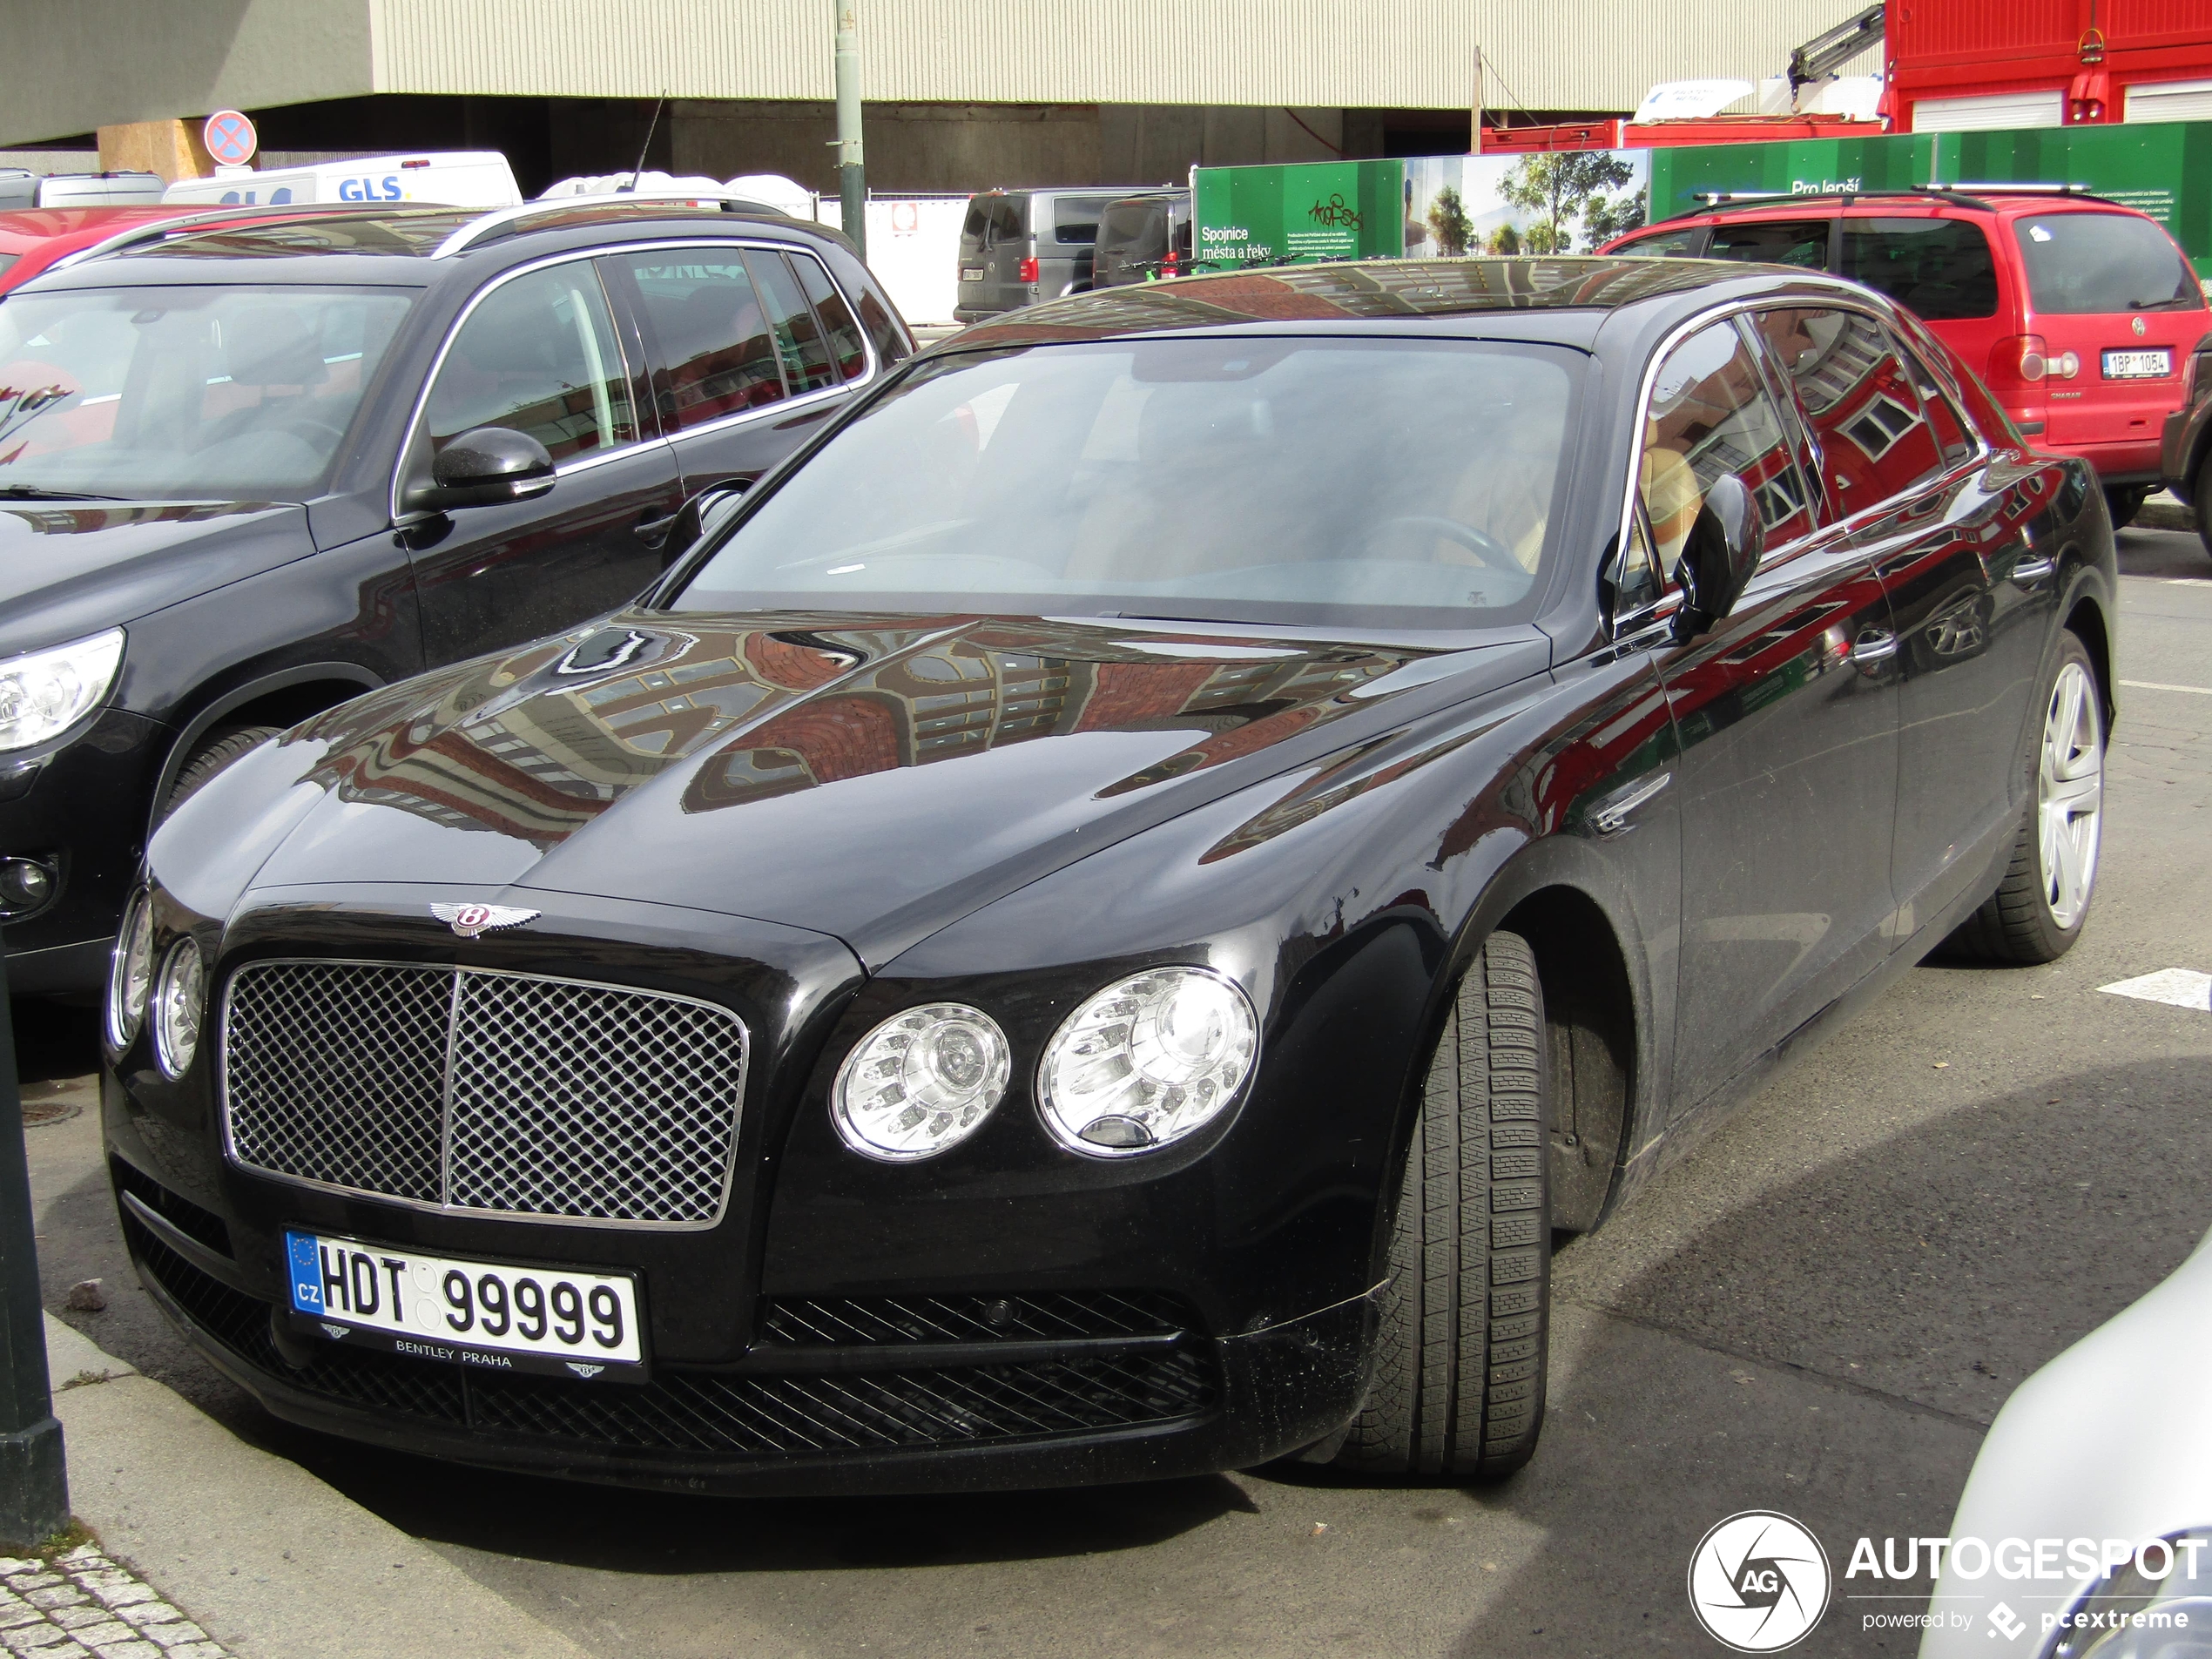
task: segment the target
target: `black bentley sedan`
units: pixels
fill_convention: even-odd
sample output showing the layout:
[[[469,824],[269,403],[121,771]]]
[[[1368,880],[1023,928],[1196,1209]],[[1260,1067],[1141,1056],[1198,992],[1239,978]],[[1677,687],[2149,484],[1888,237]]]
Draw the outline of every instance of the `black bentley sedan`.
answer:
[[[891,302],[837,233],[768,212],[634,198],[539,203],[495,212],[432,208],[367,213],[305,210],[240,226],[152,225],[10,295],[0,313],[0,908],[15,990],[97,993],[151,823],[246,748],[315,712],[426,668],[519,644],[623,605],[664,572],[679,502],[708,487],[758,477],[912,347]]]
[[[1931,949],[2041,962],[2078,937],[2096,879],[2116,574],[2103,499],[2086,464],[2027,449],[1970,374],[1917,323],[1862,288],[1804,273],[1689,261],[1485,259],[1276,269],[1069,298],[974,328],[911,361],[757,488],[641,602],[596,624],[375,691],[259,746],[185,803],[155,835],[113,969],[105,1134],[127,1239],[151,1291],[217,1365],[289,1420],[466,1461],[687,1490],[843,1492],[1110,1481],[1305,1459],[1431,1478],[1503,1474],[1529,1457],[1541,1425],[1552,1241],[1596,1226],[1697,1127]]]

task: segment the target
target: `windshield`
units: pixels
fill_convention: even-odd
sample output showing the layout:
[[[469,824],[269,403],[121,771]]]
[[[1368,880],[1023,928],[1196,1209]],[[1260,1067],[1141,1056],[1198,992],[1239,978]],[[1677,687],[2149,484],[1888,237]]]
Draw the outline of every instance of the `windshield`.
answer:
[[[139,287],[11,294],[0,307],[0,489],[131,499],[301,499],[319,489],[368,381],[413,299],[405,291],[237,286]]]
[[[2197,307],[2204,303],[2195,274],[2169,238],[2154,221],[2132,215],[2094,212],[2064,212],[2018,219],[2014,226],[2036,312],[2053,314],[2110,314]]]
[[[1289,623],[1356,617],[1378,624],[1453,627],[1525,617],[1534,608],[1580,375],[1581,354],[1560,347],[1464,341],[1190,338],[1037,347],[939,359],[894,388],[749,512],[674,602],[681,610],[781,607],[1177,617]]]

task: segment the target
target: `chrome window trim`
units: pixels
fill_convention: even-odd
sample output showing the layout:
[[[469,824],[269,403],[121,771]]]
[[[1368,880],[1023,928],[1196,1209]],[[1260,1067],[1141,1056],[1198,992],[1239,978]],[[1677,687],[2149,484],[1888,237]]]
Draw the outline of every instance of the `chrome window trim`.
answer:
[[[418,523],[438,514],[404,512],[400,501],[408,458],[426,418],[428,399],[460,333],[486,299],[513,280],[563,265],[596,260],[605,249],[566,250],[502,272],[474,293],[449,326],[419,388],[395,459],[388,495],[390,522],[395,527]],[[668,442],[658,434],[556,465],[556,478]],[[595,270],[612,325],[617,351],[625,353],[624,378],[634,388],[637,374],[627,361],[617,307]],[[634,421],[644,413],[633,408]]]
[[[253,1178],[374,1204],[388,1204],[423,1213],[462,1219],[632,1231],[701,1232],[718,1227],[726,1218],[734,1198],[738,1151],[744,1128],[753,1037],[746,1021],[732,1008],[711,1000],[640,986],[446,962],[335,957],[281,956],[253,959],[225,972],[216,1038],[216,1102],[224,1163]],[[291,966],[366,968],[452,974],[455,999],[464,975],[516,979],[648,997],[698,1007],[730,1022],[738,1033],[738,1103],[732,1123],[730,1150],[723,1170],[721,1197],[711,1219],[683,1222],[613,1220],[462,1206],[408,1198],[284,1174],[245,1161],[237,1151],[233,1136],[228,1064],[233,994],[240,974],[252,969]],[[452,1040],[449,1024],[440,1122],[441,1190],[449,1172],[452,1098]]]
[[[1632,444],[1614,552],[1601,574],[1612,582],[1626,553],[1637,495],[1642,442],[1658,368],[1679,343],[1710,325],[1761,311],[1818,307],[1857,312],[1877,322],[1901,347],[1925,361],[1905,328],[1854,290],[1822,288],[1817,293],[1767,294],[1730,300],[1697,314],[1669,331],[1653,351],[1642,375],[1631,427]],[[1966,414],[1961,399],[1952,405],[1976,446],[1967,459],[1941,471],[1944,478],[1984,463],[1993,454],[1987,440]],[[1834,530],[1849,533],[1903,497],[1895,495],[1815,529],[1800,541],[1808,543]],[[1609,623],[1607,637],[1615,641],[1650,625],[1670,596],[1663,594],[1660,601]],[[1808,429],[1804,435],[1817,461],[1820,459],[1817,435]],[[1825,499],[1825,478],[1807,481]],[[1928,362],[1928,370],[1941,378],[1946,372],[1936,363]],[[1795,423],[1794,410],[1785,408],[1779,412]],[[1947,381],[1939,378],[1939,384],[1948,392]]]
[[[736,412],[698,425],[639,439],[628,444],[574,458],[556,466],[556,479],[659,445],[672,447],[677,440],[720,433],[757,421],[814,407],[873,385],[885,368],[852,297],[813,249],[756,236],[703,238],[692,235],[611,243],[593,248],[568,250],[503,271],[473,296],[450,325],[419,390],[395,463],[388,504],[395,527],[418,522],[435,515],[403,513],[399,503],[406,463],[426,411],[428,396],[459,332],[485,298],[509,280],[576,260],[595,260],[622,254],[691,249],[738,249],[800,253],[816,261],[833,291],[844,300],[860,334],[866,361],[862,374],[842,383],[754,409]],[[624,347],[617,319],[617,347]],[[651,411],[655,426],[660,425],[658,410]],[[609,296],[610,315],[616,307]]]

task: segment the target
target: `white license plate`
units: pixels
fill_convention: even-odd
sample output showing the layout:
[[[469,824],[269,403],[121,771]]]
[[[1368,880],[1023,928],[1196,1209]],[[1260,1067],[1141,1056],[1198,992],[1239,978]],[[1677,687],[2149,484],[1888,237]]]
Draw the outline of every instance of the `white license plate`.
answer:
[[[642,1380],[644,1363],[635,1276],[454,1259],[343,1238],[288,1231],[285,1236],[293,1322],[331,1339],[447,1363],[610,1380]]]
[[[972,283],[983,281],[985,275],[984,268],[980,267],[963,267],[961,272],[961,281]]]
[[[2172,372],[2171,352],[2161,347],[2154,350],[2107,350],[2102,353],[2102,375],[2108,380],[2168,377]]]

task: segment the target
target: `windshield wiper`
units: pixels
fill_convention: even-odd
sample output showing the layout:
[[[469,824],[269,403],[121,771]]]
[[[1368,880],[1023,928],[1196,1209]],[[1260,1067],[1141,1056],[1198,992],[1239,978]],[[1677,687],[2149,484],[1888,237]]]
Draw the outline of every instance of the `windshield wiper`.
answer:
[[[119,501],[126,498],[82,492],[54,490],[34,485],[10,483],[0,485],[0,499],[58,502],[75,501]]]

